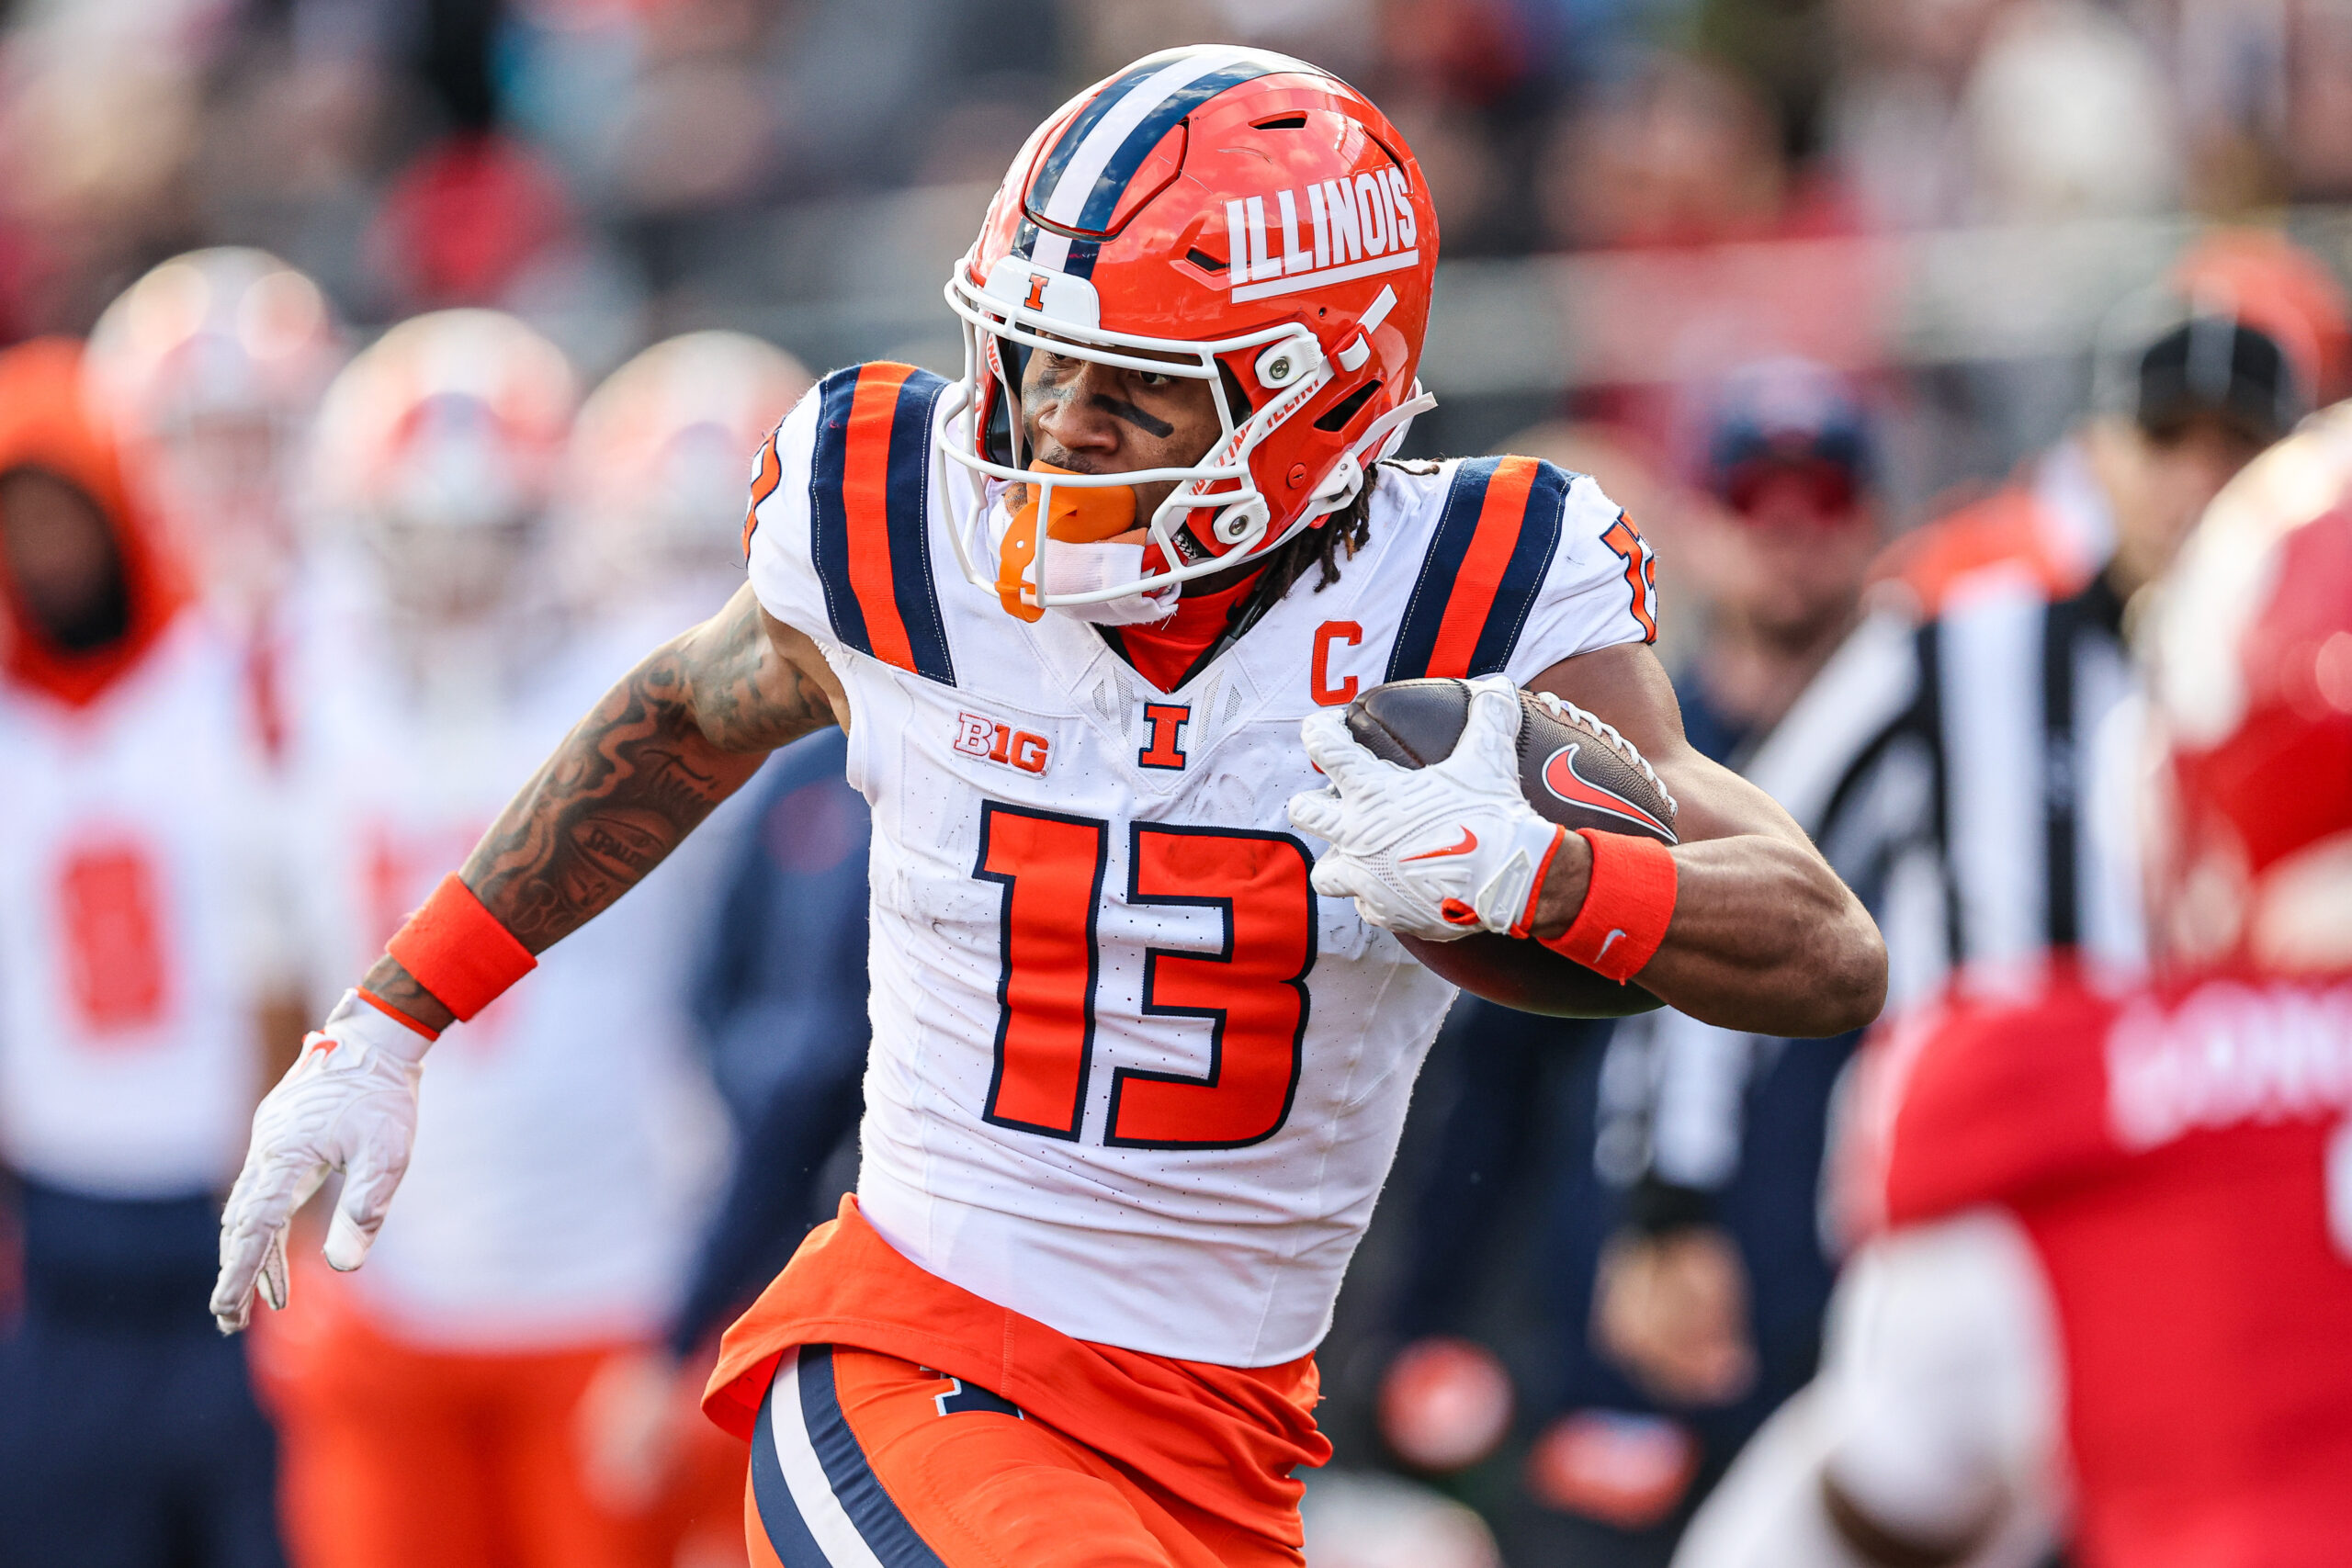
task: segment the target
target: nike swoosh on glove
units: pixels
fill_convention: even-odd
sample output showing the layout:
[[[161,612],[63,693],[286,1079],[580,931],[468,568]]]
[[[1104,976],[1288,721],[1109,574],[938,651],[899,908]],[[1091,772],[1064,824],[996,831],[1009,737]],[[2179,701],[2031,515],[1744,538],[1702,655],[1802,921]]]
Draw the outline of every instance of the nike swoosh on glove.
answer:
[[[1516,744],[1521,720],[1520,698],[1507,677],[1475,680],[1469,714],[1452,755],[1431,767],[1410,771],[1382,760],[1352,739],[1341,709],[1324,709],[1302,722],[1306,750],[1329,781],[1326,787],[1295,795],[1287,807],[1293,826],[1332,845],[1315,865],[1311,882],[1318,894],[1352,897],[1364,919],[1396,933],[1433,941],[1450,941],[1483,930],[1524,937],[1529,930],[1543,873],[1564,833],[1528,807],[1518,785]]]
[[[345,1272],[361,1266],[408,1165],[415,1134],[420,1063],[430,1041],[352,992],[347,992],[320,1030],[307,1035],[300,1059],[258,1105],[248,1155],[224,1210],[220,1252],[220,1269],[209,1307],[224,1335],[246,1327],[256,1286],[273,1309],[283,1309],[288,1294],[285,1238],[292,1216],[334,1170],[345,1178],[323,1250],[330,1265]]]

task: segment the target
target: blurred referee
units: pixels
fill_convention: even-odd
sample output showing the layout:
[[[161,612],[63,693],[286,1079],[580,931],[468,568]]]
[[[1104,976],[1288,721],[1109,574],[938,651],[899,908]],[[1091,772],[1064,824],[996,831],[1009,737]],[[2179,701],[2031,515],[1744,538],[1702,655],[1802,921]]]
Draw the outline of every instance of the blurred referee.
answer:
[[[2071,950],[2129,973],[2144,967],[2133,790],[2141,741],[2132,669],[2122,644],[2125,605],[2159,571],[2219,488],[2312,408],[2312,371],[2243,315],[2209,307],[2165,320],[2101,367],[2102,406],[2017,490],[1910,537],[1890,556],[1914,593],[1863,618],[1783,715],[1732,749],[1733,764],[1783,803],[1878,918],[1891,951],[1890,1011],[1963,972],[1967,983],[1996,985],[2029,979],[2050,952]],[[1788,1392],[1814,1348],[1836,1247],[1815,1200],[1831,1083],[1854,1043],[1767,1040],[1662,1011],[1625,1022],[1611,1043],[1599,1090],[1596,1166],[1605,1180],[1628,1183],[1626,1224],[1601,1256],[1594,1301],[1594,1342],[1668,1408],[1727,1401],[1742,1432]],[[1795,471],[1764,422],[1728,417],[1718,426],[1713,488],[1736,510],[1748,471]],[[1802,458],[1868,451],[1834,418],[1820,421]],[[1694,736],[1708,725],[1702,693],[1684,693]],[[2083,552],[2069,581],[2060,549],[2030,547],[2059,538]],[[1922,561],[1971,564],[1930,580]]]
[[[1593,1343],[1657,1409],[1674,1413],[1699,1440],[1702,1485],[1813,1366],[1834,1269],[1815,1218],[1830,1091],[1858,1037],[1792,1043],[1711,1026],[1665,1010],[1621,1022],[1600,1069],[1593,1165],[1601,1181],[1624,1190],[1622,1225],[1599,1255],[1590,1321]],[[1856,389],[1822,367],[1785,359],[1746,367],[1715,389],[1704,479],[1726,522],[1695,552],[1714,585],[1701,651],[1676,684],[1689,734],[1784,805],[1866,900],[1879,832],[1855,818],[1881,803],[1843,786],[1850,765],[1909,705],[1910,626],[1897,616],[1860,617],[1861,588],[1880,543],[1873,436]]]
[[[2165,568],[2183,536],[2224,482],[2312,410],[2320,362],[2270,313],[2209,291],[2181,302],[2171,321],[2101,367],[2102,408],[2039,468],[2043,507],[2066,510],[2088,558],[2077,582],[2056,581],[2031,558],[1999,558],[1941,581],[1902,572],[1927,609],[1889,694],[1901,695],[1899,711],[1856,755],[1836,789],[1827,816],[1857,824],[1867,840],[1840,869],[1872,905],[1891,946],[1890,1010],[1937,987],[1955,968],[1967,985],[2007,985],[2061,952],[2128,974],[2144,967],[2134,780],[2141,752],[2140,708],[2122,628],[2131,597]],[[1967,524],[1925,528],[1901,552],[1915,565]]]
[[[2073,952],[2126,974],[2144,967],[2133,778],[2140,752],[2139,710],[2122,627],[2130,597],[2165,568],[2184,532],[2229,478],[2311,410],[2313,374],[2240,313],[2186,309],[2100,368],[2104,406],[2013,488],[1913,534],[1888,553],[1888,575],[1906,592],[1860,624],[1782,720],[1736,761],[1788,807],[1877,918],[1891,952],[1889,1013],[1937,989],[1958,969],[1968,985],[2025,984],[2051,952]],[[1620,1032],[1601,1089],[1600,1166],[1632,1182],[1635,1228],[1663,1237],[1705,1224],[1737,1172],[1756,1083],[1781,1046],[1663,1012]],[[1708,1311],[1617,1297],[1604,1279],[1598,1329],[1636,1359],[1670,1364],[1678,1350],[1640,1322],[1690,1324],[1679,1352],[1689,1359],[1736,1297]]]

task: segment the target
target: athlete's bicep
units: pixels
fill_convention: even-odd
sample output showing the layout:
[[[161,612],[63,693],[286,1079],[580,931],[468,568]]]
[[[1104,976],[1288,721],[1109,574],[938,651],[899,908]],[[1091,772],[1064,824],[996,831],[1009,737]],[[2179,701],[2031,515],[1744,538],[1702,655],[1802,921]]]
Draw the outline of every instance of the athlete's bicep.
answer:
[[[841,682],[810,637],[771,614],[747,582],[718,615],[681,637],[677,645],[695,722],[708,743],[723,752],[765,752],[838,722],[846,728],[848,706]]]
[[[1751,834],[1781,839],[1814,852],[1810,840],[1783,808],[1760,788],[1696,750],[1687,739],[1671,682],[1649,645],[1630,641],[1561,660],[1538,674],[1529,685],[1557,695],[1611,723],[1648,760],[1677,801],[1677,836],[1686,843]]]

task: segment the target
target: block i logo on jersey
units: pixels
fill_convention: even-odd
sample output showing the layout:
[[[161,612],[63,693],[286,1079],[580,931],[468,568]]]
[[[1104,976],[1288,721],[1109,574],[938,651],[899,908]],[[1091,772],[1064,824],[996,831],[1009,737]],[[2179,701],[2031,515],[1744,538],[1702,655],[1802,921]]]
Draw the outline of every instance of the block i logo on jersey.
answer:
[[[1182,728],[1191,719],[1190,705],[1147,702],[1144,706],[1144,717],[1148,728],[1148,740],[1137,754],[1138,766],[1178,772],[1187,765],[1188,758],[1182,749]]]
[[[969,712],[959,712],[954,749],[958,752],[1033,773],[1042,773],[1048,764],[1050,745],[1046,738]]]

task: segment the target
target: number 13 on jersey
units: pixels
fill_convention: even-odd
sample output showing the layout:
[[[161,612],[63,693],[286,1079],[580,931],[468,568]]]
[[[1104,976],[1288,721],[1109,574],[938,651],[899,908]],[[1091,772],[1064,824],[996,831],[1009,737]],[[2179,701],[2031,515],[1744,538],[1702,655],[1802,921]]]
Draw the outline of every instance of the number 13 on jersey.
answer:
[[[1310,1002],[1306,978],[1316,959],[1316,909],[1307,850],[1295,837],[1276,832],[1136,823],[1129,829],[1125,905],[1210,908],[1221,913],[1223,941],[1215,953],[1147,948],[1141,998],[1143,1016],[1205,1019],[1210,1024],[1207,1071],[1199,1077],[1120,1066],[1112,1075],[1105,1137],[1111,1146],[1162,1149],[1237,1147],[1261,1141],[1283,1126],[1297,1084]],[[987,802],[975,876],[1002,886],[1001,1007],[985,1119],[998,1125],[1072,1141],[1080,1137],[1094,1062],[1101,953],[1098,931],[1112,829],[1106,821]]]

